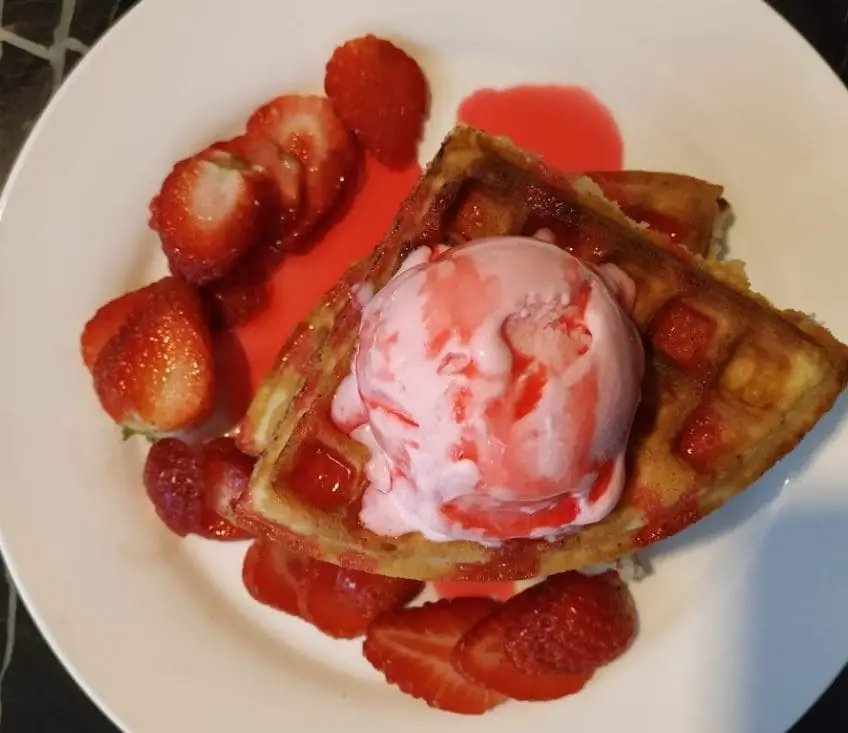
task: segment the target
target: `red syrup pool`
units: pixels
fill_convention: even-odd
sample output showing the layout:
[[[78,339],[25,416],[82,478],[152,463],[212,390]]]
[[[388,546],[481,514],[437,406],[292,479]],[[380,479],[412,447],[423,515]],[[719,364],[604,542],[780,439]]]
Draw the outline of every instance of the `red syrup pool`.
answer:
[[[474,92],[461,103],[457,115],[459,121],[479,128],[490,134],[509,137],[515,145],[540,155],[551,166],[569,172],[620,170],[623,162],[623,142],[612,114],[591,92],[581,87],[549,85],[523,85],[504,89],[484,89]]]

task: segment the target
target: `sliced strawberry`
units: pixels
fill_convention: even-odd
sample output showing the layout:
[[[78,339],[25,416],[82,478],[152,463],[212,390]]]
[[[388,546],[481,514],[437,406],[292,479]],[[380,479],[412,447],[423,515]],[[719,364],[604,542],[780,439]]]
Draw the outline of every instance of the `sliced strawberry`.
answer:
[[[511,660],[520,668],[534,674],[562,673],[569,674],[589,673],[619,657],[632,643],[637,631],[637,620],[634,603],[626,586],[615,572],[610,571],[590,577],[573,571],[553,576],[523,592],[507,610],[508,622],[506,649]]]
[[[195,446],[175,438],[166,438],[157,441],[151,446],[146,459],[143,476],[144,485],[158,515],[171,530],[181,536],[192,533],[212,539],[225,540],[245,539],[251,535],[225,519],[234,496],[241,494],[249,479],[254,461],[236,449],[232,440],[225,438],[216,439],[203,446]]]
[[[213,357],[209,330],[205,323],[199,297],[192,287],[178,278],[166,277],[150,286],[148,298],[129,315],[121,328],[104,346],[94,365],[93,374],[95,390],[104,409],[117,423],[129,429],[150,434],[166,433],[194,426],[206,418],[212,411],[214,399]]]
[[[402,167],[417,159],[417,146],[422,132],[428,104],[428,88],[423,72],[415,60],[389,41],[369,34],[349,41],[335,49],[326,67],[324,88],[336,112],[348,128],[354,132],[365,149],[373,153],[379,161],[390,167]]]
[[[199,155],[177,163],[164,181],[151,217],[155,222],[171,271],[179,274],[192,283],[199,284],[216,279],[228,272],[256,240],[260,227],[258,193],[254,179],[243,170],[218,162],[213,162]]]
[[[420,607],[400,609],[382,614],[369,627],[363,646],[364,657],[376,668],[384,674],[388,682],[397,686],[405,693],[423,700],[432,707],[462,714],[482,714],[506,700],[504,696],[468,679],[456,670],[451,661],[457,644],[467,631],[499,608],[496,601],[484,598],[454,598],[428,603]]]
[[[293,554],[263,538],[253,541],[244,558],[242,572],[243,582],[249,594],[259,602],[294,616],[301,617],[301,583],[305,573],[306,559]]]
[[[81,337],[81,350],[84,363],[91,371],[103,348],[120,329],[135,310],[150,297],[151,286],[146,286],[140,289],[126,293],[110,301],[97,310],[90,320],[85,324]]]
[[[452,659],[454,667],[469,679],[516,700],[536,701],[557,699],[578,692],[591,677],[591,673],[577,675],[561,674],[535,674],[521,669],[513,662],[506,649],[512,612],[526,591],[505,602],[501,608],[482,620],[463,636],[455,649]]]
[[[248,532],[234,525],[226,518],[231,516],[233,504],[247,489],[256,460],[238,449],[231,437],[220,437],[205,443],[200,450],[200,459],[204,496],[203,511],[200,522],[195,530],[197,534],[214,539],[244,539],[252,536]]]
[[[144,466],[143,481],[149,497],[153,503],[156,513],[171,530],[182,537],[190,533],[200,524],[203,513],[203,491],[201,467],[195,448],[182,441],[172,437],[156,441],[150,448]]]
[[[305,237],[335,204],[343,187],[353,174],[356,162],[356,150],[353,138],[335,114],[329,100],[320,96],[285,95],[276,98],[257,109],[247,121],[248,134],[264,137],[274,142],[283,151],[299,159],[305,174],[305,207],[295,229],[283,244],[288,250],[306,247]]]
[[[267,540],[259,540],[252,545],[245,559],[243,574],[246,587],[256,600],[308,621],[325,633],[336,638],[353,638],[364,634],[368,626],[379,614],[403,606],[420,593],[424,586],[421,582],[380,576],[337,566],[295,554]]]
[[[298,159],[282,150],[270,139],[256,135],[246,134],[229,140],[215,143],[201,153],[201,157],[212,162],[253,172],[264,184],[260,204],[264,209],[263,218],[272,229],[266,235],[278,240],[290,230],[299,215],[302,203],[303,169]]]
[[[407,604],[423,590],[424,584],[419,581],[382,576],[348,568],[340,568],[331,564],[313,560],[308,565],[304,602],[304,617],[325,633],[336,638],[354,638],[365,633],[370,623],[383,612],[394,610]]]

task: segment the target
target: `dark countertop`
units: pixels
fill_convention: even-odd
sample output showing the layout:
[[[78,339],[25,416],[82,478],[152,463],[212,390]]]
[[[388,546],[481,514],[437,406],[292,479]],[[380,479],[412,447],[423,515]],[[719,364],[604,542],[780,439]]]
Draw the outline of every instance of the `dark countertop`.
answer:
[[[0,179],[1,183],[33,122],[63,78],[97,38],[139,0],[0,0]],[[24,608],[10,592],[5,572],[0,580],[0,595],[9,599],[6,610],[0,609],[4,628],[0,635],[0,649],[5,649],[0,674],[2,701],[1,733],[116,733],[115,729],[93,705],[54,657]],[[848,85],[848,0],[769,0],[815,47]],[[791,733],[834,733],[848,731],[848,668]]]

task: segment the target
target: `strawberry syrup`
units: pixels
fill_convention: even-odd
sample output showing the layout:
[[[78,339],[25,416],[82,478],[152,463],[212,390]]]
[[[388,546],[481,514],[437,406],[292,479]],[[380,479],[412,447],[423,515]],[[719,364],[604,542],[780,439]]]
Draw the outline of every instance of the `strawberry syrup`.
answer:
[[[383,237],[402,203],[421,174],[420,165],[414,164],[396,172],[383,166],[370,156],[366,156],[362,178],[352,206],[307,253],[289,256],[277,270],[270,281],[270,304],[264,312],[243,326],[236,328],[218,344],[219,358],[224,364],[218,372],[226,382],[222,388],[227,397],[227,411],[232,418],[240,417],[247,405],[245,396],[254,394],[260,381],[296,324],[305,319],[324,293],[340,278],[351,262],[369,254]]]
[[[507,600],[515,594],[516,584],[511,581],[495,581],[485,582],[440,580],[431,583],[437,595],[442,598],[463,597],[487,597],[502,601]]]
[[[295,324],[304,319],[326,290],[339,279],[351,261],[369,254],[384,235],[400,205],[422,173],[417,163],[399,171],[391,171],[367,155],[361,185],[352,207],[308,253],[289,257],[271,279],[271,303],[263,314],[219,340],[222,388],[229,395],[230,412],[239,416]],[[501,90],[481,89],[460,103],[457,119],[492,134],[508,136],[516,145],[541,155],[548,164],[566,171],[621,170],[624,146],[611,112],[589,91],[575,86],[524,85]],[[439,581],[432,584],[440,597],[489,596],[503,601],[516,592],[514,582]]]
[[[610,111],[588,90],[574,86],[542,85],[523,85],[504,89],[482,89],[472,94],[460,104],[457,120],[481,129],[490,134],[508,136],[517,146],[541,155],[548,164],[565,171],[621,170],[623,160],[623,142],[615,121]]]

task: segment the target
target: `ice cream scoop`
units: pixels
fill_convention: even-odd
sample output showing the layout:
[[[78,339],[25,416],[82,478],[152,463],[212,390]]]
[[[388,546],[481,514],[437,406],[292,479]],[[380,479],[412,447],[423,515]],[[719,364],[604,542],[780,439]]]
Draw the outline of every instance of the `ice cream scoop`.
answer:
[[[350,371],[335,393],[331,415],[336,424],[370,449],[360,520],[377,534],[393,536],[416,531],[433,541],[462,539],[493,543],[510,538],[553,538],[604,518],[617,504],[624,481],[624,453],[639,399],[644,366],[643,344],[625,309],[633,306],[633,282],[615,266],[591,267],[551,243],[538,238],[506,237],[477,240],[459,247],[419,248],[408,256],[400,273],[364,304],[357,347]]]

